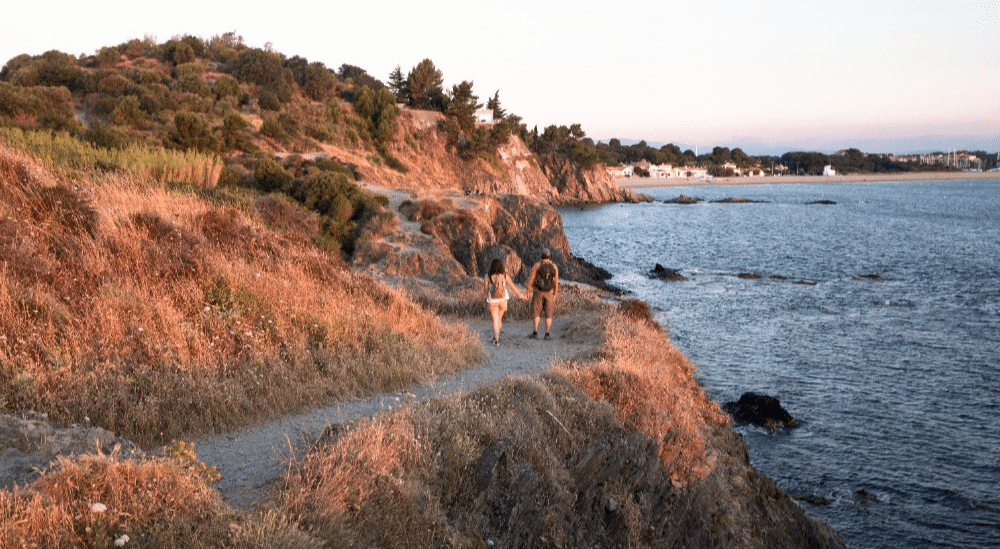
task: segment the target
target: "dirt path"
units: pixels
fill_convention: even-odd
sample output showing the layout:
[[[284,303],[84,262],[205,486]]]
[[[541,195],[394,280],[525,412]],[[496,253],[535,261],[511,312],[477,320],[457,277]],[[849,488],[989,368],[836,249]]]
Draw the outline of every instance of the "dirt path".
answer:
[[[345,402],[230,433],[195,440],[195,451],[200,461],[216,467],[222,477],[216,485],[225,500],[235,507],[252,508],[255,502],[265,497],[270,487],[282,478],[293,455],[308,447],[329,426],[358,419],[413,402],[422,402],[441,395],[461,393],[512,375],[537,375],[554,363],[563,359],[588,353],[594,349],[597,341],[587,328],[587,318],[555,318],[551,341],[526,338],[531,331],[530,321],[506,322],[499,347],[488,344],[492,337],[491,325],[484,311],[483,317],[468,320],[469,329],[480,335],[488,354],[487,360],[480,365],[401,392],[376,395],[368,398]]]

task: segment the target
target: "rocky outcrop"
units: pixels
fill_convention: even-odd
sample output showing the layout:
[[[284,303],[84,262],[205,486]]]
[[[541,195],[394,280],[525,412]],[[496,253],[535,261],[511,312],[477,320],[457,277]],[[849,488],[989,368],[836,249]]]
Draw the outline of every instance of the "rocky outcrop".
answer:
[[[422,199],[412,198],[390,203],[400,217],[400,229],[381,240],[366,241],[359,245],[353,260],[355,266],[372,268],[387,276],[419,278],[448,286],[462,282],[468,277],[482,277],[493,259],[501,259],[516,281],[522,284],[526,281],[531,267],[539,259],[543,248],[549,248],[553,261],[559,266],[561,278],[605,287],[611,273],[572,255],[559,212],[544,199],[516,194],[482,195],[477,196],[452,193],[444,193]]]
[[[553,153],[542,156],[539,167],[558,193],[549,200],[554,205],[618,202],[647,202],[653,200],[649,195],[636,193],[630,190],[620,188],[612,176],[601,164],[585,167],[572,162],[564,156]]]
[[[676,204],[689,205],[696,204],[702,201],[702,199],[697,197],[691,197],[681,194],[677,197],[672,199],[668,199],[664,201],[664,203],[671,204]]]
[[[774,397],[750,392],[742,394],[737,402],[728,402],[723,405],[723,410],[730,414],[738,423],[750,423],[771,430],[776,430],[783,427],[787,428],[796,427],[798,423],[781,405],[778,399]]]
[[[679,272],[673,269],[667,268],[656,262],[655,266],[650,273],[650,277],[654,279],[673,281],[683,281],[688,279]]]
[[[0,489],[11,489],[15,484],[23,486],[34,479],[59,456],[67,456],[99,452],[110,452],[117,447],[123,456],[138,452],[137,446],[105,429],[90,425],[59,426],[50,421],[46,414],[27,411],[13,414],[0,414]]]

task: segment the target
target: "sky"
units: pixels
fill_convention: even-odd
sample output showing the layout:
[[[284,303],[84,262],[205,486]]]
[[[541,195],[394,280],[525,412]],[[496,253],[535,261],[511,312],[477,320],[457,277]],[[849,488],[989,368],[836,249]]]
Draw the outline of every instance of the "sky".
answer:
[[[649,1],[445,0],[259,1],[173,0],[140,7],[134,0],[21,1],[5,6],[0,15],[0,64],[20,54],[39,55],[49,50],[88,55],[135,38],[153,37],[158,43],[189,34],[206,40],[231,31],[251,47],[268,47],[289,57],[297,55],[336,69],[347,62],[385,82],[396,65],[405,73],[427,58],[443,73],[446,90],[467,79],[483,103],[498,91],[502,107],[533,127],[580,124],[588,137],[600,142],[618,137],[624,144],[642,139],[655,146],[670,143],[702,152],[716,146],[739,147],[749,154],[780,154],[789,150],[832,151],[853,146],[871,154],[1000,149],[1000,1],[934,0],[859,0]]]

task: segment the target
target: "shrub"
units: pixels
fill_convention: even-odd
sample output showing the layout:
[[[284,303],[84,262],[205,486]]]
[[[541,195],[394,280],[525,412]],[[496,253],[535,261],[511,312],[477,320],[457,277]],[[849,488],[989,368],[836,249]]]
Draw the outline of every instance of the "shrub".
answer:
[[[119,101],[110,114],[109,118],[113,123],[124,126],[130,126],[139,129],[145,127],[147,120],[146,113],[142,110],[139,98],[133,95],[129,95],[124,97]]]
[[[78,128],[71,93],[64,87],[49,87],[43,86],[23,87],[0,82],[0,124],[26,128],[34,128],[56,130],[69,130]]]
[[[219,146],[218,140],[204,120],[196,114],[187,112],[177,112],[175,116],[173,122],[166,130],[163,140],[164,146],[171,149],[186,150],[194,150],[204,152],[213,152],[218,150]]]
[[[246,174],[243,169],[235,165],[227,164],[222,169],[219,176],[218,186],[223,187],[233,187],[242,185],[246,178]]]
[[[293,178],[277,161],[270,157],[262,157],[255,163],[253,179],[256,187],[265,192],[282,192],[291,185]]]
[[[214,93],[210,85],[203,80],[200,76],[194,75],[187,75],[178,79],[175,86],[175,90],[186,93],[194,94],[203,97],[213,97]]]
[[[261,110],[276,111],[280,110],[282,104],[277,94],[271,89],[265,88],[260,90],[258,97],[258,106]]]
[[[196,61],[176,65],[174,72],[175,78],[179,80],[190,76],[201,77],[203,72],[203,68],[202,64]]]
[[[254,153],[257,149],[253,142],[250,131],[251,125],[237,112],[231,110],[224,115],[223,122],[220,132],[221,141],[221,145],[224,150],[238,150],[249,153]]]
[[[217,99],[228,97],[234,97],[241,103],[245,101],[246,93],[241,87],[238,81],[233,77],[229,75],[221,75],[216,81],[213,88]]]
[[[128,145],[129,141],[126,136],[105,124],[99,121],[93,121],[82,135],[83,140],[88,142],[98,147],[108,149],[123,149]]]
[[[117,95],[122,95],[133,82],[128,78],[117,72],[106,71],[95,76],[95,88],[98,93]]]
[[[288,133],[283,125],[279,122],[277,117],[273,116],[267,116],[264,120],[259,130],[260,134],[274,139],[280,142],[287,142],[291,137]]]

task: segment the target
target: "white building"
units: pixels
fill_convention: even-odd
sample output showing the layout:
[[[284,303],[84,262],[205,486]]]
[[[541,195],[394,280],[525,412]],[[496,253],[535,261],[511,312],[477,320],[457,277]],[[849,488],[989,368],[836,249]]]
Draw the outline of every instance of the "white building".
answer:
[[[475,114],[476,124],[494,124],[493,110],[488,108],[481,108],[476,111]]]
[[[835,168],[834,170],[831,165],[825,165],[823,171],[823,176],[835,176],[836,174]]]

